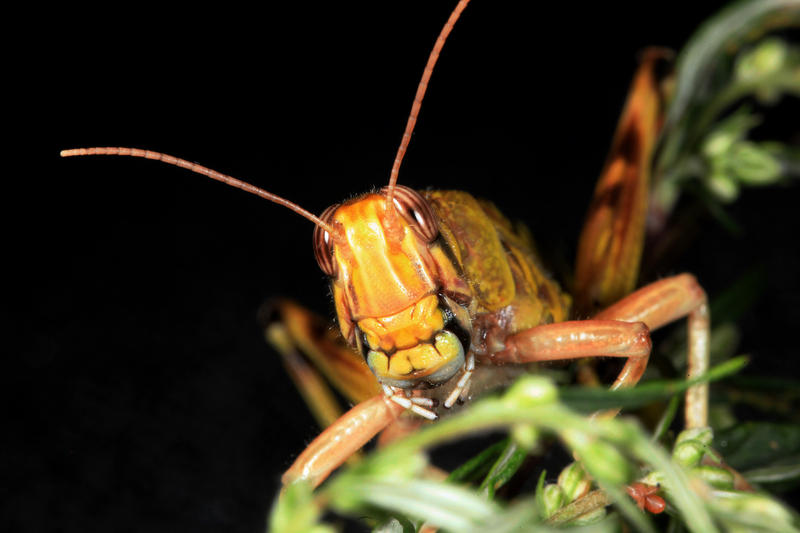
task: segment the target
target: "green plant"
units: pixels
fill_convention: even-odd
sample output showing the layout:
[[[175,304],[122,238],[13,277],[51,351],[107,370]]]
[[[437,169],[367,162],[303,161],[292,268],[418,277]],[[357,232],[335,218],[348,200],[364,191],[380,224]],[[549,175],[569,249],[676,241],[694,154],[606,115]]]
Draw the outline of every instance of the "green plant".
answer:
[[[650,380],[632,389],[614,391],[559,386],[548,376],[524,376],[501,395],[480,399],[462,412],[371,454],[359,463],[342,470],[315,492],[302,482],[288,486],[274,504],[269,528],[277,533],[333,531],[322,519],[327,510],[365,520],[377,532],[415,532],[428,525],[447,531],[547,531],[564,528],[579,531],[616,531],[623,527],[641,531],[800,531],[798,515],[770,494],[800,486],[800,428],[797,407],[800,385],[798,381],[755,378],[736,375],[747,359],[734,356],[738,335],[735,323],[758,292],[759,276],[751,272],[713,302],[712,360],[718,364],[702,380],[726,379],[713,390],[710,427],[674,433],[681,392],[698,381]],[[653,162],[652,206],[656,228],[666,224],[682,193],[694,195],[721,223],[735,229],[723,206],[738,199],[742,188],[778,184],[800,174],[799,148],[777,140],[754,140],[753,131],[763,120],[757,108],[773,104],[784,95],[800,95],[800,48],[778,30],[800,25],[800,4],[794,0],[763,0],[736,3],[705,24],[679,54],[664,127]],[[428,449],[487,430],[502,430],[508,434],[454,470],[445,481],[428,477]],[[540,469],[535,490],[502,495],[510,480],[524,475],[522,467],[528,457],[542,455],[555,441],[577,459],[552,476]],[[659,487],[667,505],[665,515],[654,518],[640,511],[626,493],[626,486],[636,481]],[[655,358],[674,375],[683,368],[685,333],[677,330],[656,349]],[[780,412],[787,423],[739,421],[730,406],[734,401]],[[657,409],[657,417],[605,419],[591,416],[598,409],[620,407]]]

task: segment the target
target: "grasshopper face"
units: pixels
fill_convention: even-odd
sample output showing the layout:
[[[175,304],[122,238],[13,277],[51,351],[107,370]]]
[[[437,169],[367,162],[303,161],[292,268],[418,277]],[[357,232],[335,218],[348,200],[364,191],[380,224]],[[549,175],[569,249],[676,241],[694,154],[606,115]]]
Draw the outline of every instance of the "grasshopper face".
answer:
[[[404,388],[438,385],[450,379],[464,364],[469,335],[461,335],[463,328],[440,298],[441,287],[442,255],[436,253],[438,230],[436,217],[425,199],[412,189],[397,186],[392,204],[385,192],[368,194],[351,202],[330,207],[321,218],[337,232],[332,236],[319,226],[315,232],[315,251],[321,267],[331,278],[338,319],[343,336],[363,354],[370,368],[381,383]]]

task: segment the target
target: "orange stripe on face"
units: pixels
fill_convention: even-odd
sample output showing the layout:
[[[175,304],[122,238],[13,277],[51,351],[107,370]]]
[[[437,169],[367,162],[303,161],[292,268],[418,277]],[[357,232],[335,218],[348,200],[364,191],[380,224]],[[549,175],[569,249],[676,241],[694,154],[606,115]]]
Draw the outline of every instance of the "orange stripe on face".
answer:
[[[386,198],[376,194],[370,194],[352,203],[341,206],[334,215],[333,222],[342,229],[343,239],[334,243],[334,256],[338,264],[339,274],[335,282],[344,289],[350,313],[355,321],[365,318],[379,318],[394,315],[418,302],[424,297],[436,291],[438,287],[427,247],[400,216],[386,217]]]
[[[382,318],[367,318],[359,321],[358,326],[362,330],[371,349],[380,350],[387,352],[396,349],[407,349],[416,345],[421,341],[430,339],[434,333],[442,329],[444,325],[444,317],[438,307],[438,298],[434,295],[428,295],[416,304],[394,315]]]

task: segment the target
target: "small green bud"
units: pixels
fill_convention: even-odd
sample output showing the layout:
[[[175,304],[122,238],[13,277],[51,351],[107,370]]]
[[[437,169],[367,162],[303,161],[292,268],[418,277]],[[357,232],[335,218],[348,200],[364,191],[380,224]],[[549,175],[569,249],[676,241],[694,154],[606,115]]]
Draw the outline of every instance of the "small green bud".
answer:
[[[701,427],[688,429],[681,432],[676,439],[675,445],[691,440],[697,441],[706,446],[710,446],[713,440],[713,430],[709,427]]]
[[[691,472],[702,479],[714,488],[729,490],[733,488],[734,482],[734,475],[727,470],[723,468],[710,465],[701,465],[692,469]]]
[[[756,143],[744,141],[734,145],[728,158],[729,167],[739,181],[748,185],[766,185],[774,183],[781,177],[781,164],[775,157]]]
[[[754,48],[742,54],[738,60],[735,69],[735,74],[737,79],[742,82],[749,83],[757,83],[763,78],[778,72],[784,65],[788,52],[786,42],[776,38],[771,38],[763,41]]]
[[[777,501],[763,495],[751,495],[751,497],[745,499],[744,508],[749,511],[755,512],[773,519],[782,521],[788,525],[792,523],[792,517],[782,505]]]
[[[625,458],[615,447],[608,443],[603,441],[594,441],[576,450],[587,471],[598,481],[618,485],[624,484],[630,480],[632,474],[630,464]]]
[[[703,144],[703,154],[710,158],[714,158],[724,154],[729,150],[734,143],[738,140],[740,136],[738,132],[733,132],[723,128],[719,128],[710,134],[708,136]]]
[[[569,522],[570,525],[580,526],[593,524],[600,521],[605,517],[607,513],[606,508],[601,507],[592,511],[581,515]]]
[[[711,174],[707,180],[707,186],[711,193],[721,201],[726,202],[733,202],[738,198],[739,192],[739,187],[738,183],[729,177],[727,173],[723,172],[716,172]]]
[[[368,473],[371,477],[397,480],[410,478],[421,473],[428,466],[428,458],[426,454],[421,453],[404,454],[400,456],[394,454],[388,457],[384,457],[383,460],[371,461],[368,466]],[[358,466],[362,468],[367,468],[360,465]]]
[[[711,160],[715,167],[722,166],[716,163],[724,163],[724,157],[736,143],[743,139],[751,129],[759,124],[761,120],[759,116],[753,114],[750,108],[743,106],[714,126],[713,131],[706,136],[702,144],[702,153]]]
[[[561,471],[558,478],[558,484],[563,491],[567,502],[571,502],[584,495],[591,489],[591,480],[581,465],[577,462],[573,462]]]
[[[568,502],[563,491],[559,485],[555,484],[547,484],[543,488],[542,500],[544,504],[544,518],[546,519],[552,516]]]
[[[557,388],[550,380],[541,376],[524,376],[518,380],[509,388],[504,397],[505,400],[513,403],[521,407],[534,407],[549,404],[556,401],[558,397]]]
[[[714,493],[716,501],[722,506],[740,512],[751,513],[755,515],[759,515],[763,523],[771,523],[776,531],[784,529],[789,530],[786,526],[790,525],[793,521],[792,516],[786,508],[777,501],[765,495],[755,493],[719,491]]]
[[[690,440],[679,443],[674,447],[672,456],[676,463],[686,467],[692,467],[698,465],[707,451],[707,447],[699,441],[694,440]]]
[[[512,439],[524,450],[529,451],[533,449],[537,443],[540,433],[535,426],[528,424],[518,424],[512,427],[511,434]]]

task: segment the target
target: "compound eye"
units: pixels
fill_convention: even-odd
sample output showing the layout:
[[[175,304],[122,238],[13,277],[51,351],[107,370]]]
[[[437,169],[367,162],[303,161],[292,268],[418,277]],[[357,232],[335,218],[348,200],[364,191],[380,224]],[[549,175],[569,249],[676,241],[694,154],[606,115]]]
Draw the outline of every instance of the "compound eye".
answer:
[[[324,229],[316,225],[313,235],[313,243],[315,256],[319,266],[326,275],[331,277],[335,277],[337,273],[336,262],[333,257],[333,240],[331,235]],[[320,216],[320,219],[327,224],[331,225],[333,215],[340,204],[334,204],[326,209]]]
[[[400,185],[396,185],[394,190],[393,201],[396,208],[401,215],[416,231],[420,236],[428,242],[433,241],[438,235],[438,225],[432,210],[428,202],[416,191],[408,187]],[[381,191],[384,194],[388,194],[388,187],[384,187]]]

